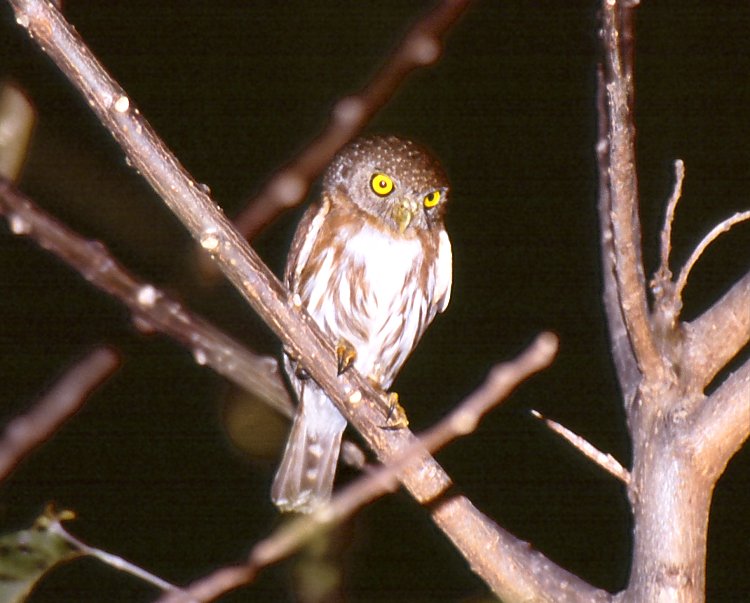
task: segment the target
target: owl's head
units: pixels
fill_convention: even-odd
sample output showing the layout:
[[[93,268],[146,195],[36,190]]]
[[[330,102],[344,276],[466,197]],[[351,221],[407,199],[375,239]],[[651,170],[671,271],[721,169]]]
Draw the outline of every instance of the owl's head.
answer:
[[[409,229],[431,229],[440,227],[449,190],[447,178],[437,159],[425,148],[412,141],[394,136],[374,136],[357,139],[343,148],[330,165],[324,177],[323,184],[324,193],[352,202],[365,212],[382,220],[387,226],[405,235]]]

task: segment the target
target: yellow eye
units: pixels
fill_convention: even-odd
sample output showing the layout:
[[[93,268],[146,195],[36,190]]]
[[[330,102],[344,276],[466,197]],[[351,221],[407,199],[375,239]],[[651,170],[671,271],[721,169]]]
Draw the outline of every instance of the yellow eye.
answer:
[[[375,194],[382,197],[389,195],[394,189],[394,184],[392,179],[387,175],[383,173],[375,173],[370,180],[370,187]]]
[[[433,191],[425,196],[423,200],[424,206],[428,208],[431,208],[437,205],[441,198],[441,191]]]

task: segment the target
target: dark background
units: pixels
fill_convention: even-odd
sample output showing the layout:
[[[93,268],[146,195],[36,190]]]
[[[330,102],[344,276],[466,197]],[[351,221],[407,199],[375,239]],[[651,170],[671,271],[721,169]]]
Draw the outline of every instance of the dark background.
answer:
[[[555,366],[526,384],[470,436],[437,455],[454,479],[481,510],[561,564],[596,585],[614,591],[624,587],[628,573],[630,516],[622,487],[537,423],[527,412],[535,407],[629,464],[629,445],[605,333],[597,239],[594,80],[598,49],[594,1],[477,3],[451,32],[441,62],[412,76],[368,130],[412,136],[433,148],[451,176],[453,191],[448,225],[455,254],[453,299],[446,314],[439,317],[395,383],[416,431],[429,426],[480,383],[492,364],[517,354],[540,330],[554,330],[562,340]],[[78,512],[73,533],[179,584],[239,559],[279,521],[267,495],[276,461],[245,456],[229,443],[221,424],[228,385],[169,340],[139,335],[125,310],[34,245],[3,230],[0,239],[0,418],[8,419],[24,409],[69,365],[97,343],[110,342],[121,351],[124,366],[54,438],[29,458],[0,488],[0,532],[27,526],[49,500]],[[321,129],[335,100],[360,88],[411,22],[431,3],[223,1],[68,2],[64,12],[187,168],[232,216],[272,171]],[[653,273],[658,230],[673,181],[672,161],[683,157],[688,173],[675,225],[673,268],[717,221],[748,207],[748,95],[750,7],[746,2],[644,2],[637,19],[637,104],[639,169],[647,272]],[[133,171],[86,105],[15,24],[12,10],[0,4],[0,75],[23,86],[38,107],[40,120],[22,184],[26,193],[89,237],[101,239],[131,268],[174,293],[239,339],[266,353],[278,354],[278,343],[228,285],[205,286],[196,276],[193,246],[177,222]],[[465,600],[486,590],[420,508],[402,492],[369,506],[345,531],[345,589],[350,601]],[[716,489],[709,536],[708,601],[742,601],[749,591],[750,448],[736,456]],[[154,598],[154,590],[92,561],[78,561],[49,576],[32,601],[144,601]],[[686,291],[685,318],[693,319],[749,268],[750,228],[746,224],[723,236],[698,263]],[[288,562],[263,573],[255,584],[226,601],[289,601]],[[299,210],[281,217],[253,245],[278,274]]]

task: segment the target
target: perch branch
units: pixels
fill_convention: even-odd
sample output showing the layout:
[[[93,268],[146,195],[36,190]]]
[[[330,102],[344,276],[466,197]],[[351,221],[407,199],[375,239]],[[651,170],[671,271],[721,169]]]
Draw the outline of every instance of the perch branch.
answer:
[[[701,391],[713,378],[750,340],[750,270],[720,299],[709,309],[693,321],[684,325],[685,338],[683,355],[685,364],[690,367],[695,391]]]
[[[357,93],[339,100],[333,108],[328,125],[300,153],[273,175],[257,196],[246,204],[246,209],[235,219],[235,224],[240,233],[250,241],[265,226],[285,210],[301,202],[304,198],[311,184],[325,168],[339,149],[358,134],[394,93],[408,75],[417,68],[428,66],[438,60],[446,33],[472,3],[468,0],[442,0],[435,7],[420,18],[406,33],[400,43],[368,83]]]
[[[665,369],[656,345],[650,324],[645,280],[640,248],[641,240],[638,212],[638,196],[635,160],[635,129],[632,106],[633,99],[632,38],[632,8],[621,3],[604,0],[602,4],[603,22],[602,34],[605,50],[605,63],[607,102],[608,146],[608,177],[614,256],[614,269],[620,305],[632,348],[641,373],[646,378],[656,381],[661,377]]]
[[[549,365],[557,349],[557,340],[551,333],[542,334],[517,360],[495,367],[481,387],[459,404],[457,408],[444,419],[424,433],[391,464],[379,468],[338,492],[329,504],[310,515],[295,517],[255,546],[245,564],[221,569],[193,583],[185,592],[189,595],[202,601],[212,600],[229,591],[247,584],[256,578],[261,570],[292,554],[322,530],[342,522],[367,503],[394,489],[397,483],[396,476],[409,465],[420,462],[419,457],[427,453],[434,453],[455,438],[472,432],[482,416],[502,401],[526,378]],[[505,591],[510,601],[527,591],[521,588],[521,576],[507,576],[504,582],[516,585]],[[515,559],[516,565],[532,565],[539,561],[539,554],[527,548],[524,557]],[[158,603],[185,603],[180,593],[167,593]],[[559,575],[555,578],[560,581],[579,580],[570,575]],[[564,591],[559,591],[557,596],[562,597]]]
[[[207,321],[192,313],[179,302],[129,271],[100,242],[86,239],[38,207],[9,182],[0,177],[0,215],[5,215],[14,234],[27,236],[83,275],[96,287],[118,299],[130,309],[137,327],[148,332],[156,330],[169,336],[191,350],[197,363],[207,365],[239,387],[254,394],[281,413],[289,417],[293,414],[294,406],[284,385],[275,359],[257,355],[229,337]]]
[[[10,421],[4,431],[0,446],[0,481],[6,478],[24,457],[50,437],[61,425],[81,408],[93,390],[109,378],[119,365],[119,361],[115,352],[108,348],[98,348],[72,367],[29,412]]]
[[[615,256],[609,177],[609,154],[607,101],[603,70],[600,66],[597,72],[597,93],[598,137],[596,149],[599,182],[598,189],[598,211],[601,235],[601,254],[603,281],[602,297],[607,318],[608,329],[613,360],[624,403],[626,409],[630,408],[635,397],[641,378],[621,309],[615,273]]]
[[[160,140],[123,91],[109,76],[72,28],[55,8],[42,0],[8,0],[16,11],[16,19],[73,83],[123,149],[131,163],[147,180],[200,244],[217,262],[224,273],[281,340],[287,350],[321,386],[385,464],[389,463],[415,440],[410,430],[382,430],[384,410],[389,405],[386,397],[353,369],[338,377],[333,347],[307,313],[293,304],[284,288],[218,208]],[[533,555],[535,561],[521,566],[515,560],[529,555],[527,545],[518,541],[483,515],[464,497],[455,497],[433,508],[433,519],[459,549],[482,579],[500,596],[523,590],[524,596],[541,601],[608,601],[609,595],[574,578],[540,554]],[[398,478],[415,499],[423,503],[433,501],[450,487],[450,478],[432,457],[426,455],[418,470],[405,470]],[[498,580],[498,576],[511,576],[511,584]]]
[[[318,533],[344,521],[365,505],[392,490],[398,485],[397,476],[407,465],[420,462],[419,458],[426,453],[434,453],[455,438],[472,432],[483,415],[507,398],[514,388],[534,373],[547,367],[553,359],[557,349],[557,341],[554,335],[547,333],[540,336],[522,355],[511,362],[499,365],[493,369],[483,385],[459,404],[455,410],[429,430],[420,434],[415,442],[404,450],[393,463],[379,467],[337,492],[329,504],[309,515],[298,516],[284,524],[270,536],[254,546],[246,564],[232,568],[223,568],[193,583],[185,592],[204,601],[214,599],[230,590],[244,585],[253,580],[261,570],[293,554]],[[158,603],[177,603],[183,601],[178,594],[167,594]]]
[[[626,485],[630,484],[630,474],[611,454],[602,452],[584,438],[557,422],[547,418],[537,411],[531,410],[532,415],[545,423],[545,425],[564,439],[585,456],[606,471]]]

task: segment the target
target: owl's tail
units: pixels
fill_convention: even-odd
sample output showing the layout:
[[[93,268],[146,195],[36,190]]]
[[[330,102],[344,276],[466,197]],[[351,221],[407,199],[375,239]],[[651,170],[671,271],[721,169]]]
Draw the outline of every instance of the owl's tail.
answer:
[[[271,495],[273,501],[282,511],[308,513],[329,500],[331,496],[343,431],[346,426],[346,421],[321,389],[310,379],[297,384],[300,402],[286,446],[281,464],[277,472],[272,486]]]

